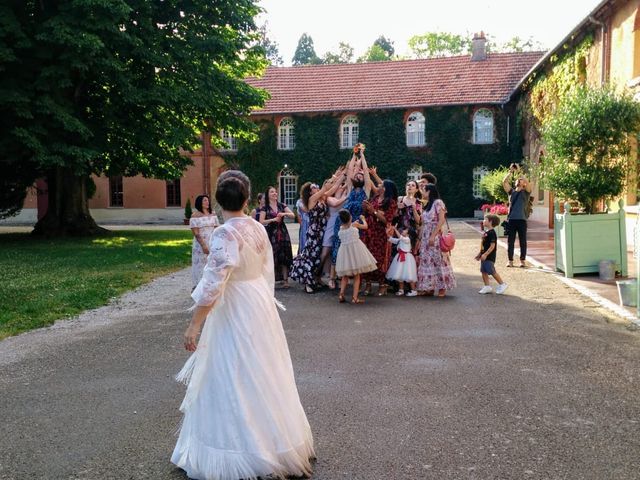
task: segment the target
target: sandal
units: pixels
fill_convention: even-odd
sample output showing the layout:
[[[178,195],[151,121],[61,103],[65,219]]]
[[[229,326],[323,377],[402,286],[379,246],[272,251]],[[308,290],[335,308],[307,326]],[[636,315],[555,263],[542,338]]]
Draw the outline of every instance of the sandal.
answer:
[[[334,279],[330,279],[328,283],[328,285],[329,289],[333,290],[337,287],[336,286]]]
[[[305,289],[304,291],[308,294],[312,294],[316,293],[316,290],[312,287],[309,285],[305,285]]]
[[[381,285],[376,295],[379,297],[385,296],[387,293],[388,285]]]
[[[353,297],[351,301],[352,304],[364,304],[365,302],[364,300],[357,297]]]
[[[344,294],[340,293],[338,297],[339,303],[345,303],[345,298]]]
[[[446,296],[446,290],[442,289],[438,291],[438,297],[442,298]]]
[[[365,288],[363,292],[363,296],[369,296],[371,293],[371,284],[367,282],[365,285]]]

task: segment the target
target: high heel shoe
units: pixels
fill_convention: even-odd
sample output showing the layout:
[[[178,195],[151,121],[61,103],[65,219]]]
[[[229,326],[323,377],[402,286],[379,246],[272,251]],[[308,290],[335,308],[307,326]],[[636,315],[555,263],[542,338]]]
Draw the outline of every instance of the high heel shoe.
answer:
[[[369,296],[371,293],[371,283],[366,283],[365,286],[365,288],[363,292],[363,296]]]
[[[344,294],[340,293],[338,297],[339,303],[345,303],[345,298]]]
[[[363,304],[365,303],[364,299],[361,299],[357,297],[353,297],[351,301],[352,304]]]

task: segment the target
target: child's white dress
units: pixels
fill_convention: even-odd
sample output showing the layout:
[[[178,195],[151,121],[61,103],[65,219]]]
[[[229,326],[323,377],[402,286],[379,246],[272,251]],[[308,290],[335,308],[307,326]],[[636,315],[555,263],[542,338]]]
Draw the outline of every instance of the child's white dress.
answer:
[[[415,258],[411,251],[411,242],[409,237],[402,236],[399,238],[390,238],[389,241],[397,245],[398,252],[395,256],[389,268],[388,269],[386,277],[391,280],[406,282],[417,282],[417,267]]]
[[[336,273],[338,277],[355,275],[370,272],[377,269],[377,264],[376,260],[363,242],[359,239],[359,230],[352,226],[348,229],[340,228],[338,234],[340,241],[336,262]]]

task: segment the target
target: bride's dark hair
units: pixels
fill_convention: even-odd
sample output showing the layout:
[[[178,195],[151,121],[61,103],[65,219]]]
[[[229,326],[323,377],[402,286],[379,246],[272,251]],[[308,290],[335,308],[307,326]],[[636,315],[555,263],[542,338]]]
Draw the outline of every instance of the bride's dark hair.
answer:
[[[218,204],[226,211],[240,211],[244,207],[245,203],[250,196],[250,180],[244,173],[238,170],[229,170],[222,173],[218,178],[215,197]]]

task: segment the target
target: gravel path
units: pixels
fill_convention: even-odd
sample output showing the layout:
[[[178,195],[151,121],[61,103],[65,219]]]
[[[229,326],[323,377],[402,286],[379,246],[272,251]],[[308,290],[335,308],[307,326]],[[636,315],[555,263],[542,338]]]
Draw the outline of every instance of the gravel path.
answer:
[[[640,373],[640,335],[586,298],[565,286],[553,275],[532,270],[504,269],[505,251],[499,250],[498,269],[510,285],[506,296],[476,294],[481,284],[474,257],[479,237],[462,224],[454,224],[459,239],[452,257],[460,285],[449,298],[368,298],[365,306],[339,305],[333,292],[306,295],[298,288],[277,293],[289,309],[282,314],[301,396],[315,435],[318,458],[313,479],[637,479],[640,468],[640,438],[636,403]],[[188,356],[181,348],[181,336],[189,317],[189,271],[184,269],[130,293],[112,304],[51,327],[0,341],[0,414],[4,424],[0,438],[0,479],[186,479],[169,461],[184,388],[171,379]]]

